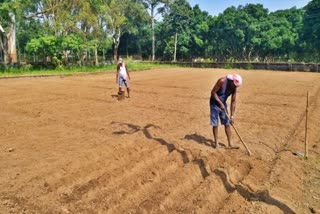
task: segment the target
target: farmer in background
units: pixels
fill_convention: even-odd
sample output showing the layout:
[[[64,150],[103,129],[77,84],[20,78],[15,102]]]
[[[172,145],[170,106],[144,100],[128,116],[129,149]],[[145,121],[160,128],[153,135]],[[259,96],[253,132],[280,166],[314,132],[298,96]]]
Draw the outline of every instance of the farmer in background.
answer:
[[[228,143],[228,147],[232,149],[239,149],[239,147],[232,144],[231,141],[231,132],[230,123],[233,124],[234,122],[234,118],[236,106],[236,99],[237,89],[242,83],[242,77],[237,74],[228,74],[228,75],[219,79],[214,86],[211,92],[210,103],[210,114],[211,122],[215,144],[215,148],[219,149],[218,136],[218,131],[219,119],[220,117],[221,124],[225,126],[225,132],[227,137]],[[227,99],[231,94],[231,99],[230,114],[228,112]],[[230,120],[228,118],[226,114],[230,115]]]
[[[129,82],[130,76],[126,65],[123,59],[121,57],[119,60],[119,64],[117,66],[116,79],[116,83],[119,83],[119,93],[121,93],[121,89],[123,84],[124,83],[127,89],[128,97],[129,99],[130,95]]]

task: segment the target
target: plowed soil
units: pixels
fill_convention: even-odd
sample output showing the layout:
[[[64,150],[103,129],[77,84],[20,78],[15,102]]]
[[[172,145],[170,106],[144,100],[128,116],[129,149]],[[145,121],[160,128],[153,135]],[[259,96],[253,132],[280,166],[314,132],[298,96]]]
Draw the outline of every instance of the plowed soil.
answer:
[[[211,69],[175,68],[132,72],[130,84],[132,96],[122,101],[117,101],[117,86],[115,82],[115,73],[104,73],[96,75],[87,75],[0,79],[0,213],[197,213],[320,213],[320,75],[316,73]],[[221,148],[217,150],[211,147],[213,137],[209,119],[209,100],[210,92],[217,79],[229,73],[239,73],[243,78],[243,85],[239,88],[235,121],[235,126],[244,141],[253,153],[250,157],[235,132],[233,130],[233,142],[240,146],[240,150],[229,150],[222,146],[227,144],[223,127],[219,126],[219,132]],[[294,155],[295,152],[305,153],[306,115],[308,115],[308,159]],[[307,91],[309,95],[309,108],[306,114]]]

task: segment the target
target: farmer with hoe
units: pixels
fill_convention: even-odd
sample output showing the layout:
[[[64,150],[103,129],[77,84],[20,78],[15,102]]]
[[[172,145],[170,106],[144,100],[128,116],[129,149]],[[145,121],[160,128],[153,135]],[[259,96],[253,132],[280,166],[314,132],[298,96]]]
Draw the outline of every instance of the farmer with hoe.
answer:
[[[129,83],[128,79],[130,79],[130,76],[126,65],[123,59],[121,57],[119,60],[119,64],[117,66],[116,79],[116,83],[119,83],[119,89],[118,93],[121,93],[121,89],[123,84],[124,83],[127,89],[128,97],[129,99],[130,95]]]
[[[228,148],[233,149],[239,149],[239,147],[232,144],[231,141],[231,132],[230,123],[233,124],[234,122],[234,117],[236,106],[236,101],[237,89],[242,83],[242,77],[238,74],[228,74],[228,75],[219,79],[214,86],[211,92],[210,103],[210,116],[213,133],[215,144],[215,148],[217,149],[219,148],[218,137],[218,131],[219,119],[220,117],[221,124],[225,126],[225,132],[227,137],[228,143]],[[230,118],[229,116],[227,107],[227,99],[231,94]]]

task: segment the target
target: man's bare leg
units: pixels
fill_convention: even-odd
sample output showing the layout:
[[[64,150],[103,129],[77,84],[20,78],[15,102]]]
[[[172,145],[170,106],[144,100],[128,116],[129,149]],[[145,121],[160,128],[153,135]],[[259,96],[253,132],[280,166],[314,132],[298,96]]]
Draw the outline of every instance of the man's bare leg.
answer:
[[[231,149],[239,149],[239,146],[234,146],[231,142],[231,130],[230,125],[225,125],[225,132],[227,136],[228,143],[228,147]]]
[[[130,96],[130,90],[131,89],[127,88],[128,99]]]
[[[212,129],[215,143],[215,148],[218,149],[219,148],[218,137],[218,127],[214,127],[214,125]]]

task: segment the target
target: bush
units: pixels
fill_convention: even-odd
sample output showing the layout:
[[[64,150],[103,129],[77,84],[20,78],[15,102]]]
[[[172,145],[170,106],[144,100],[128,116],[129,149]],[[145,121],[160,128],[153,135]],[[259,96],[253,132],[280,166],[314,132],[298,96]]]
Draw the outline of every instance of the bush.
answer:
[[[246,70],[252,70],[253,69],[253,65],[249,63],[246,65]]]
[[[55,67],[55,69],[60,70],[64,69],[63,68],[62,61],[60,59],[59,60],[57,56],[53,56],[52,61],[52,63]]]
[[[34,67],[30,64],[24,64],[26,65],[21,65],[20,68],[22,71],[29,71]]]
[[[231,63],[226,63],[224,67],[226,69],[232,69],[233,67]]]
[[[7,65],[3,64],[0,64],[0,72],[5,72],[7,69]]]

